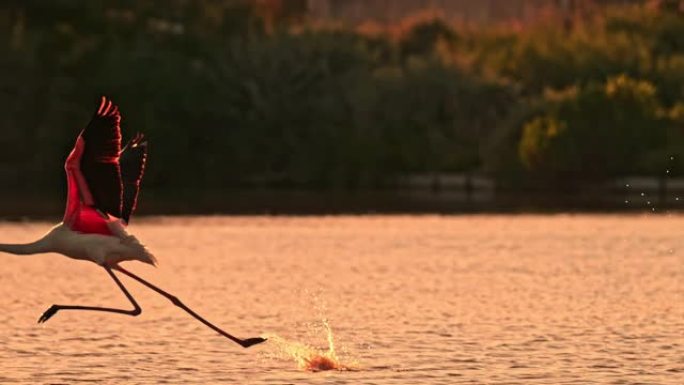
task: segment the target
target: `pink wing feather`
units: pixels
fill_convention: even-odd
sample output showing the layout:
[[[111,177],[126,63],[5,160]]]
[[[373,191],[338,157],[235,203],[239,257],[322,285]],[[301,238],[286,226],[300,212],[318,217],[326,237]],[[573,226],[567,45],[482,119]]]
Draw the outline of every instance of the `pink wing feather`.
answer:
[[[108,225],[111,217],[105,212],[96,209],[96,202],[81,167],[84,153],[87,145],[82,133],[77,139],[74,147],[64,164],[67,177],[67,202],[63,222],[73,230],[82,233],[112,235]],[[94,118],[114,118],[116,125],[113,131],[120,141],[120,134],[118,123],[119,118],[118,107],[104,97],[103,97]],[[113,163],[118,167],[118,153],[116,159],[102,158],[97,160]],[[122,183],[119,178],[118,183]]]

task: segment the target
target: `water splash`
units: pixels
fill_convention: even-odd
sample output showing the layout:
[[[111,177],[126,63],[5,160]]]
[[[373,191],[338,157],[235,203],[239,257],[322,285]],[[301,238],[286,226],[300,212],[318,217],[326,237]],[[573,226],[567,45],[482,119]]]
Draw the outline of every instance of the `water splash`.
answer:
[[[281,356],[294,359],[300,369],[314,372],[330,370],[353,370],[355,365],[343,364],[337,355],[335,348],[333,333],[329,323],[327,319],[323,319],[322,324],[327,334],[327,339],[328,345],[327,350],[318,349],[307,344],[287,339],[276,334],[265,334],[264,337],[268,338],[269,342],[275,345]]]

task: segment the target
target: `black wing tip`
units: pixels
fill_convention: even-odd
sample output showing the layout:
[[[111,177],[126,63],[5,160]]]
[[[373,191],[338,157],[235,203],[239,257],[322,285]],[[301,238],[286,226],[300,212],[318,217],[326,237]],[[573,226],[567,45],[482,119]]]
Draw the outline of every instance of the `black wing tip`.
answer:
[[[105,94],[101,94],[99,98],[98,99],[98,104],[101,104],[105,102],[109,101],[113,102],[112,98],[108,96]]]
[[[145,137],[143,133],[139,132],[138,132],[134,138],[134,142],[137,144],[139,144],[143,141]]]
[[[138,194],[140,189],[140,185],[144,172],[147,156],[147,142],[143,133],[137,132],[129,141],[123,151],[120,159],[122,178],[124,189],[123,199],[122,218],[125,223],[128,224],[132,215],[137,208]]]
[[[118,105],[110,98],[105,95],[101,95],[99,99],[99,103],[96,108],[94,115],[98,117],[113,117],[120,120],[120,113]]]
[[[131,138],[127,144],[122,152],[129,148],[132,149],[140,147],[147,148],[148,142],[147,142],[145,137],[143,133],[138,132],[133,138]]]

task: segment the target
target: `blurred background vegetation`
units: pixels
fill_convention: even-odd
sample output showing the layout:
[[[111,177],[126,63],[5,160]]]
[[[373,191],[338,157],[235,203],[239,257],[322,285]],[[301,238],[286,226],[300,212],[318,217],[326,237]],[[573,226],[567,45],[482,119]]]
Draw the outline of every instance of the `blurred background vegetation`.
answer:
[[[382,24],[331,22],[310,17],[310,1],[218,0],[164,0],[54,1],[8,0],[0,11],[0,147],[0,175],[4,193],[53,192],[63,181],[62,163],[102,93],[110,96],[121,106],[126,137],[142,130],[149,138],[151,153],[144,189],[188,198],[201,191],[260,188],[326,191],[392,190],[405,175],[448,173],[487,176],[502,191],[568,191],[626,176],[662,176],[668,169],[671,176],[684,170],[684,5],[679,1],[633,2],[554,12],[533,20],[502,23],[470,23],[451,19],[438,12],[425,12]]]

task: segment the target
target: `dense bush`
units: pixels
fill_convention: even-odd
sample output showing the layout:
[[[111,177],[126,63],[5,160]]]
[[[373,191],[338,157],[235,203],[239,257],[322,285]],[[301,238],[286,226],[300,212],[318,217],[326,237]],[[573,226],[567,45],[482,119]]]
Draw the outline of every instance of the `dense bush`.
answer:
[[[649,170],[645,160],[652,151],[665,147],[667,122],[661,114],[653,85],[645,81],[638,81],[625,76],[609,78],[605,84],[593,84],[580,89],[572,89],[559,95],[549,96],[544,114],[533,119],[524,125],[522,138],[519,145],[519,151],[522,162],[532,171],[544,177],[566,182],[580,180],[600,180],[613,176],[624,174],[625,170],[656,173],[660,170]]]
[[[0,106],[1,146],[0,169],[7,187],[50,185],[63,179],[59,160],[64,158],[78,130],[86,123],[99,94],[110,94],[122,107],[127,135],[143,130],[150,138],[152,154],[146,181],[150,188],[198,189],[256,185],[320,188],[384,187],[403,174],[443,171],[486,172],[511,185],[524,185],[527,180],[580,182],[636,173],[656,173],[661,158],[684,149],[682,110],[684,103],[684,18],[675,8],[619,8],[567,28],[558,22],[519,27],[456,27],[440,19],[420,19],[369,34],[349,28],[312,27],[301,22],[299,1],[290,3],[294,8],[267,9],[270,3],[244,0],[166,1],[156,0],[87,2],[64,0],[54,2],[12,1],[0,13]]]

